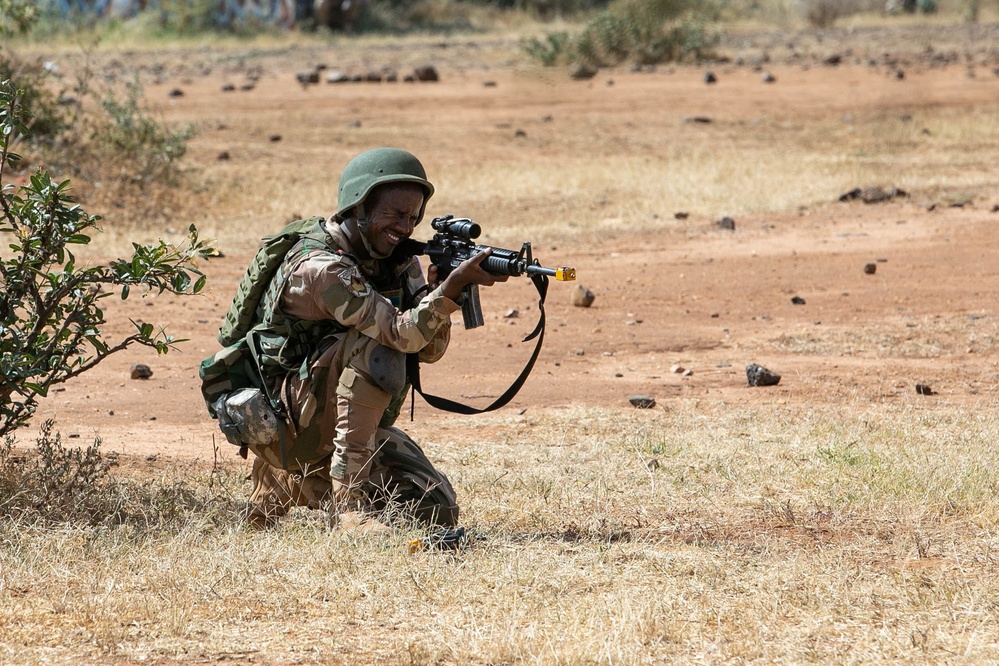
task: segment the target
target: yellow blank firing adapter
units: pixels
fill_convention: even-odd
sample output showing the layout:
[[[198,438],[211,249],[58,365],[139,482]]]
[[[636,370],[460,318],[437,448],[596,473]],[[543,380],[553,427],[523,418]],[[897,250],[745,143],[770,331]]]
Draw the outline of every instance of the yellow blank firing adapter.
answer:
[[[568,267],[562,267],[555,269],[555,279],[558,281],[574,281],[576,278],[576,272],[574,268]]]

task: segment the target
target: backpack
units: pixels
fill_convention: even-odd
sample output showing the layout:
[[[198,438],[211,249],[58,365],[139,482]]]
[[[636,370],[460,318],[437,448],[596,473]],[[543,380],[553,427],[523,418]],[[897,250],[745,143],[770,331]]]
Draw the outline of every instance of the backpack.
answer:
[[[273,374],[270,368],[264,369],[258,336],[262,331],[260,327],[262,321],[272,315],[263,311],[263,302],[274,278],[290,250],[306,237],[328,248],[328,235],[322,226],[324,217],[313,217],[292,222],[277,234],[265,238],[238,285],[237,291],[216,337],[223,348],[200,363],[199,370],[202,394],[211,418],[219,420],[223,432],[231,443],[240,446],[240,455],[245,458],[248,446],[256,452],[259,442],[248,442],[246,429],[239,423],[234,423],[226,409],[227,397],[243,390],[252,390],[263,393],[281,428],[285,427],[285,407],[277,396],[272,396],[264,378]]]

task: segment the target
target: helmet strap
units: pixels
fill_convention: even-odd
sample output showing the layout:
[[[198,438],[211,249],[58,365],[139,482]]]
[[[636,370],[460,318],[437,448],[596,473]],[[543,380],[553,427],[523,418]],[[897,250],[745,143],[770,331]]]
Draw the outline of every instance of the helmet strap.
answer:
[[[384,259],[391,255],[384,255],[377,252],[370,243],[368,237],[368,233],[369,225],[363,203],[354,206],[356,223],[361,240],[365,250],[373,259]]]

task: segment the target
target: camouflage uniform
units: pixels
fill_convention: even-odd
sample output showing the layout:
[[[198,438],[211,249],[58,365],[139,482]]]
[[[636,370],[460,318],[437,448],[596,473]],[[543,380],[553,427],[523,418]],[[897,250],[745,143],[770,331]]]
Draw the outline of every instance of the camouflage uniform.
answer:
[[[412,256],[396,267],[383,260],[358,261],[345,234],[331,218],[324,225],[338,253],[301,243],[290,251],[264,300],[265,311],[277,297],[279,311],[291,322],[329,322],[330,327],[311,327],[300,368],[273,379],[272,391],[282,397],[292,423],[280,455],[258,457],[253,465],[250,521],[264,526],[295,505],[317,508],[331,502],[333,510],[378,509],[405,503],[423,520],[448,525],[456,524],[458,512],[455,494],[446,477],[434,468],[417,444],[392,425],[408,392],[403,374],[380,382],[372,376],[372,354],[403,359],[402,353],[418,353],[421,362],[434,362],[444,354],[450,338],[450,316],[459,306],[436,289],[412,303],[427,288],[417,259]],[[289,340],[276,340],[272,346],[285,348]]]

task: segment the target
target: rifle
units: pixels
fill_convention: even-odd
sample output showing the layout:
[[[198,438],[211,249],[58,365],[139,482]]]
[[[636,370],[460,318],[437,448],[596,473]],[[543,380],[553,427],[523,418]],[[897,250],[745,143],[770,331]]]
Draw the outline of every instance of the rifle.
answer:
[[[464,261],[487,249],[492,253],[480,264],[486,271],[498,275],[516,276],[529,275],[539,294],[539,319],[534,331],[524,338],[524,342],[537,338],[536,346],[529,361],[513,384],[488,407],[476,408],[424,392],[421,387],[418,354],[411,354],[407,362],[408,376],[415,392],[419,392],[427,402],[436,408],[463,414],[476,414],[495,410],[505,405],[514,397],[528,377],[538,357],[544,338],[545,319],[544,304],[550,277],[560,281],[575,281],[575,269],[569,267],[545,268],[532,256],[531,242],[524,242],[520,251],[475,244],[474,240],[481,234],[481,227],[468,218],[455,218],[451,215],[433,219],[431,224],[436,233],[430,241],[424,242],[409,240],[404,251],[412,255],[427,255],[438,270],[438,280],[442,281]],[[461,305],[465,329],[483,326],[483,320],[477,285],[468,285],[462,289]]]
[[[543,267],[533,256],[530,241],[524,242],[519,252],[513,250],[476,244],[472,241],[481,235],[481,226],[467,218],[454,218],[451,214],[433,219],[431,226],[436,232],[433,238],[425,243],[411,241],[410,249],[416,254],[425,254],[438,270],[438,279],[442,281],[465,260],[487,249],[492,252],[481,264],[483,269],[493,274],[518,277],[526,274],[533,279],[542,275],[547,289],[547,277],[560,281],[575,281],[575,269],[570,267],[550,268]],[[479,295],[478,284],[471,284],[463,287],[461,303],[464,326],[467,330],[484,325]]]

